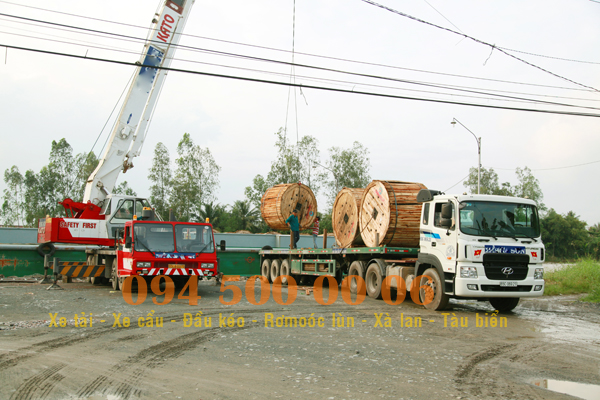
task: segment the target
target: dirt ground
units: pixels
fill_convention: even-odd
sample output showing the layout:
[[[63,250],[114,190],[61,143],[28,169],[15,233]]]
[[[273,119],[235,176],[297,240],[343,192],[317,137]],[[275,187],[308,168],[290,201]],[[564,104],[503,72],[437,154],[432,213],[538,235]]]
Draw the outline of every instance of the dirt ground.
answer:
[[[49,285],[0,283],[0,399],[262,399],[266,398],[345,399],[389,398],[400,399],[566,399],[574,397],[538,387],[534,383],[544,379],[594,384],[600,383],[600,307],[577,302],[577,297],[565,296],[522,301],[514,312],[493,318],[489,303],[451,300],[451,309],[443,313],[429,311],[407,300],[399,305],[388,305],[384,301],[367,298],[359,305],[347,305],[340,296],[333,305],[320,305],[313,294],[298,289],[296,301],[288,305],[277,304],[272,297],[263,305],[250,304],[244,292],[246,281],[225,283],[240,288],[241,300],[235,305],[224,305],[218,298],[223,294],[213,282],[201,282],[198,291],[201,298],[195,306],[176,296],[166,305],[155,305],[165,299],[149,293],[144,304],[132,305],[125,302],[121,292],[83,282],[60,285],[66,290],[45,290]],[[92,313],[92,326],[75,326],[75,313],[79,324]],[[194,326],[197,320],[185,318],[200,313],[202,326]],[[232,300],[232,290],[226,290],[224,300]],[[151,318],[153,327],[138,326]],[[260,290],[254,290],[256,301],[260,300]],[[506,325],[492,327],[493,320]],[[289,289],[283,288],[284,300]],[[155,326],[162,317],[162,327]],[[330,292],[324,288],[325,299]]]

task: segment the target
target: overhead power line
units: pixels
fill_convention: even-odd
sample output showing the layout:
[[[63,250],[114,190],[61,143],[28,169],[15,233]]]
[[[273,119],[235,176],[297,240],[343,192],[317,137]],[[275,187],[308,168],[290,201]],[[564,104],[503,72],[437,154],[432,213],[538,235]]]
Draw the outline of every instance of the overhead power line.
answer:
[[[566,107],[582,108],[594,110],[600,110],[600,108],[563,103],[505,95],[481,91],[481,89],[466,88],[458,86],[415,81],[386,77],[377,75],[363,74],[340,70],[285,62],[261,58],[259,61],[267,61],[291,65],[292,69],[292,77],[296,76],[324,81],[335,82],[341,82],[349,84],[383,88],[384,86],[373,85],[368,83],[346,82],[337,80],[299,76],[294,73],[294,67],[296,66],[323,71],[339,73],[367,78],[383,80],[420,86],[430,87],[452,91],[456,91],[487,96],[492,96],[495,98],[484,98],[488,100],[497,100],[523,102],[527,103],[531,102],[550,105]],[[24,37],[51,41],[55,43],[62,43],[99,49],[116,51],[106,47],[94,46],[86,44],[72,43],[59,40],[5,32],[0,31],[0,33],[4,33]],[[246,68],[217,65],[221,67],[233,68],[263,73],[268,73],[270,72],[259,70],[253,70]],[[409,89],[387,86],[388,89],[415,91],[420,92],[428,92],[413,89]],[[211,65],[210,63],[200,62],[178,58],[174,58],[174,60]],[[250,56],[238,55],[231,53],[224,53],[225,55],[244,58],[244,57],[254,58]],[[206,49],[199,49],[197,50],[210,53],[216,51]],[[130,54],[138,54],[138,53],[130,51],[116,50]],[[435,94],[444,95],[449,95],[449,93],[434,92]],[[464,97],[473,97],[483,99],[478,96],[463,96]],[[532,94],[536,97],[541,95]],[[588,99],[577,99],[586,101]]]
[[[537,99],[529,99],[520,97],[489,93],[453,86],[393,78],[376,75],[357,73],[336,69],[320,67],[259,57],[238,54],[184,45],[177,45],[177,47],[182,49],[203,52],[223,56],[233,57],[255,61],[272,63],[291,66],[293,71],[293,67],[298,67],[351,75],[372,79],[378,79],[414,85],[426,86],[441,89],[457,91],[497,97],[503,99],[528,102],[532,102],[565,107],[572,107],[598,110],[598,108],[546,101]],[[0,13],[2,15],[16,18],[65,28],[81,30],[88,34],[102,34],[119,38],[125,40],[132,40],[138,42],[145,41],[146,39],[128,35],[125,35],[69,25],[4,14]],[[53,40],[51,39],[41,38],[44,40]]]
[[[1,0],[0,3],[2,3],[42,11],[79,18],[118,25],[131,27],[145,30],[147,27],[131,24],[116,21],[97,18],[76,14],[59,11],[38,7]],[[600,62],[578,60],[560,57],[544,55],[501,47],[499,47],[505,50],[540,57],[564,61],[598,65]],[[289,52],[289,50],[272,48],[222,40],[190,34],[182,33],[181,36],[190,37],[227,42],[240,45],[257,47],[279,51]],[[432,5],[426,0],[424,0],[425,2],[459,31],[463,31],[459,28],[441,13]],[[306,53],[296,52],[296,54],[303,54],[318,57],[330,58],[332,57],[322,56]],[[593,2],[600,3],[600,1],[594,0],[589,0]],[[344,60],[349,61],[363,63],[360,61]]]
[[[487,78],[433,71],[382,64],[329,56],[315,54],[295,51],[295,54],[318,58],[380,67],[430,74],[468,79],[528,86],[554,89],[571,90],[590,91],[590,89],[560,87],[562,86],[545,85]],[[248,47],[286,53],[290,53],[289,50],[251,44],[196,35],[181,33],[182,36]],[[64,15],[71,16],[103,22],[146,30],[149,28],[136,25],[113,21],[62,12],[36,7],[21,5],[0,0],[0,3],[16,5]],[[86,29],[73,26],[65,25],[74,29]],[[39,23],[52,24],[46,21],[38,21]],[[18,16],[8,15],[13,18],[24,18]],[[108,32],[98,31],[102,34],[112,34]],[[570,61],[592,63],[592,62],[572,60]],[[518,52],[517,50],[505,49],[508,50]],[[142,40],[139,37],[134,40]]]
[[[3,47],[20,50],[86,60],[97,61],[130,66],[137,66],[198,75],[240,80],[245,81],[278,85],[321,90],[342,93],[346,93],[409,100],[448,104],[495,109],[541,113],[564,115],[588,117],[600,117],[600,114],[580,112],[537,109],[522,108],[516,107],[500,106],[434,99],[394,95],[390,94],[359,91],[319,86],[275,81],[245,77],[240,76],[228,75],[174,68],[157,67],[152,65],[147,65],[138,63],[84,56],[45,50],[29,48],[4,44],[0,44],[0,47]]]
[[[449,29],[412,16],[407,14],[370,0],[360,0],[366,3],[383,9],[409,19],[461,36],[469,39],[489,47],[493,50],[495,49],[504,54],[514,59],[558,78],[582,87],[594,90],[595,92],[600,92],[598,89],[575,81],[552,72],[513,55],[504,50],[500,47],[483,41],[466,34]]]
[[[598,161],[595,161],[584,163],[568,166],[546,168],[544,168],[530,169],[533,171],[545,171],[552,170],[567,169],[572,168],[589,165],[593,164],[600,163],[600,160],[596,160]],[[516,170],[516,168],[501,168],[489,167],[491,168],[499,170],[508,170],[513,171],[511,170]]]

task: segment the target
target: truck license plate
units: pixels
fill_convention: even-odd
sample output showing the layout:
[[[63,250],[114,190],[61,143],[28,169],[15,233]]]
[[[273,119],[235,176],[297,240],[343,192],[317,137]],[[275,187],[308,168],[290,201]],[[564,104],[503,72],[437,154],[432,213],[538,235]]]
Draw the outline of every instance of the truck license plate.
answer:
[[[517,282],[511,281],[504,281],[500,282],[500,287],[517,287]]]
[[[185,266],[186,265],[180,264],[168,264],[168,268],[184,268]]]

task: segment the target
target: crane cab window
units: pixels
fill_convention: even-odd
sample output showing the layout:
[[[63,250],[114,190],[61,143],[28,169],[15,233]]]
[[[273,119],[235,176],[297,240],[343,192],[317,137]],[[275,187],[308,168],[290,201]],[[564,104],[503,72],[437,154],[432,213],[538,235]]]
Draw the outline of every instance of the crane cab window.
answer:
[[[111,223],[123,223],[133,219],[134,204],[134,200],[130,199],[126,199],[120,201],[117,207],[116,212],[112,219],[111,218]]]
[[[102,208],[101,215],[110,215],[111,213],[111,200],[105,200]]]

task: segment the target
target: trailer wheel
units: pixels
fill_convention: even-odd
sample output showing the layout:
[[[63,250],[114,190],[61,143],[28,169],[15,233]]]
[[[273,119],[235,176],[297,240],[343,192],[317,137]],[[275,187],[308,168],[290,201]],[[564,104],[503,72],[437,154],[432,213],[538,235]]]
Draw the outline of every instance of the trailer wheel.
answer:
[[[419,285],[419,293],[420,301],[424,303],[429,300],[429,303],[423,305],[428,309],[437,311],[439,310],[443,310],[447,307],[449,300],[449,296],[444,293],[443,287],[443,283],[436,269],[434,268],[429,268],[424,272]],[[431,282],[428,278],[427,277],[431,278]]]
[[[271,264],[270,273],[270,282],[274,282],[276,278],[280,275],[281,262],[282,261],[278,259],[274,259]]]
[[[121,290],[120,283],[118,275],[118,267],[117,258],[113,259],[111,274],[112,285],[112,289],[116,291]]]
[[[291,272],[291,267],[290,269],[289,261],[286,259],[282,261],[280,268],[280,276],[282,277],[281,282],[282,285],[287,285],[288,283],[287,277],[283,277],[285,276],[289,276]]]
[[[269,259],[264,259],[261,266],[261,276],[267,278],[268,281],[272,283],[270,276],[270,273],[272,261]]]
[[[355,261],[351,263],[348,273],[348,276],[354,275],[358,276],[364,280],[364,262],[360,261]],[[350,283],[350,290],[352,294],[356,294],[359,289],[359,284],[360,282],[356,279],[352,279]]]
[[[365,278],[366,288],[367,293],[371,298],[380,299],[382,298],[381,290],[383,279],[379,265],[377,263],[373,263],[368,267]]]
[[[500,312],[507,312],[512,311],[518,304],[521,298],[490,298],[489,301],[492,306],[496,310]]]

